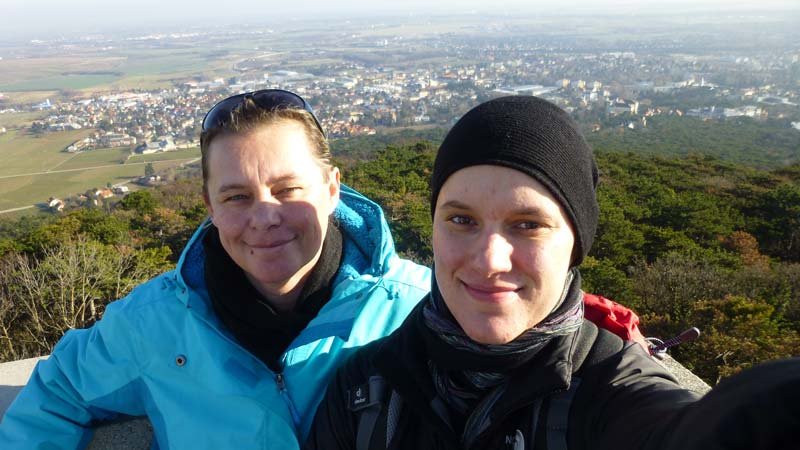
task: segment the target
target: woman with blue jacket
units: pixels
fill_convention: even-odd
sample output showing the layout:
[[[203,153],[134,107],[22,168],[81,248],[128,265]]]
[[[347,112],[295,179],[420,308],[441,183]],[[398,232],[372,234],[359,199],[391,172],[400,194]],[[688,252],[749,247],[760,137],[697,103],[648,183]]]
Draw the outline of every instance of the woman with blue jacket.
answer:
[[[165,449],[221,449],[296,448],[304,440],[327,383],[341,361],[358,348],[393,331],[430,288],[430,270],[398,257],[380,207],[341,183],[338,168],[331,166],[327,139],[306,101],[287,90],[264,90],[230,97],[216,104],[204,118],[201,138],[203,197],[211,218],[192,236],[175,269],[137,287],[128,296],[109,305],[102,320],[89,329],[67,331],[46,361],[41,361],[0,424],[0,449],[82,448],[91,440],[94,423],[120,415],[147,416],[154,427],[154,447]]]

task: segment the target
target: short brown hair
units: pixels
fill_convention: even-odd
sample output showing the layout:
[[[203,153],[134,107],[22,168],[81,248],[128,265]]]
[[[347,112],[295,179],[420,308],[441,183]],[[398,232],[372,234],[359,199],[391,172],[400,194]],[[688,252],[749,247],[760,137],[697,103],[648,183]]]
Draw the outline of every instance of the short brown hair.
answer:
[[[314,150],[314,158],[327,178],[328,171],[332,168],[329,143],[317,124],[316,120],[310,112],[304,110],[288,108],[266,109],[259,106],[250,98],[242,100],[242,104],[231,111],[230,117],[223,125],[206,130],[201,133],[201,162],[203,181],[203,192],[207,194],[207,183],[209,175],[209,156],[210,144],[218,135],[235,134],[244,134],[263,126],[278,123],[282,121],[298,121],[303,127],[306,135]]]

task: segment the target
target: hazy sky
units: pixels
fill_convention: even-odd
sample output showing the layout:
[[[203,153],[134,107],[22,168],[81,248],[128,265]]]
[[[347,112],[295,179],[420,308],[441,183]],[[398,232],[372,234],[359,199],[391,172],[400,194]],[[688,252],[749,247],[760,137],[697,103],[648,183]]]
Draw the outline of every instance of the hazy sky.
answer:
[[[710,9],[722,12],[734,12],[738,10],[789,9],[800,10],[800,0],[563,0],[354,0],[344,1],[322,0],[69,0],[1,0],[0,5],[0,38],[7,40],[15,38],[28,38],[38,33],[107,32],[116,28],[136,28],[139,23],[156,25],[206,23],[215,20],[230,23],[247,18],[266,21],[288,16],[309,17],[395,13],[405,14],[483,12],[517,12],[532,11],[560,13],[615,12],[641,12],[682,9]]]

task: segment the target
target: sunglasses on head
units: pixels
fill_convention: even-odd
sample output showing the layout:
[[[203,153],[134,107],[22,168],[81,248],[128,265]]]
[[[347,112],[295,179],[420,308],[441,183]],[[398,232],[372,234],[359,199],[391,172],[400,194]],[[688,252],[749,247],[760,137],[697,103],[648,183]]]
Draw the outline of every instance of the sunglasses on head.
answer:
[[[249,98],[258,106],[264,110],[291,109],[305,110],[311,114],[318,129],[325,135],[324,131],[320,123],[310,105],[300,96],[291,92],[279,89],[266,89],[235,95],[227,98],[217,103],[208,111],[203,120],[202,125],[202,131],[206,131],[210,129],[223,126],[229,121],[231,112]]]

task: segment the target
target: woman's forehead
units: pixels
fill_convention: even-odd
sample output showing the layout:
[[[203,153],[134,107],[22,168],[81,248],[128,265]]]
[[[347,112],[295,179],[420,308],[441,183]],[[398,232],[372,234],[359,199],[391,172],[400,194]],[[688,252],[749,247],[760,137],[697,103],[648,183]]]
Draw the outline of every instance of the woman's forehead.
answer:
[[[490,207],[496,210],[512,210],[522,213],[544,213],[557,214],[561,207],[557,200],[544,185],[532,177],[520,171],[508,167],[492,165],[477,165],[461,169],[453,173],[445,182],[437,200],[437,207],[480,208]]]
[[[529,175],[518,170],[504,166],[484,164],[461,168],[449,176],[442,187],[442,193],[462,193],[496,195],[504,195],[528,191],[532,191],[548,197],[553,196],[544,185]]]
[[[244,133],[221,136],[212,143],[209,158],[209,178],[225,178],[249,174],[266,174],[273,178],[299,177],[319,172],[319,166],[314,158],[314,154],[310,143],[301,128],[292,126],[270,125]]]

